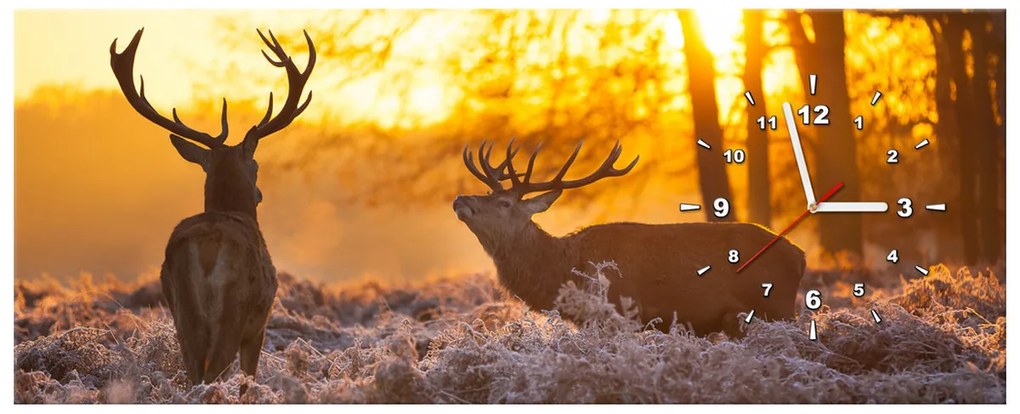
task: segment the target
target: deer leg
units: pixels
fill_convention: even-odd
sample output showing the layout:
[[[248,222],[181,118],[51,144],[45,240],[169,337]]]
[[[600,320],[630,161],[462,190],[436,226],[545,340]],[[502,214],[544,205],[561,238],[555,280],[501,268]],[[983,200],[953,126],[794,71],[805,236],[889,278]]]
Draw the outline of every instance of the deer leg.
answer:
[[[240,365],[241,369],[245,374],[250,376],[254,379],[256,376],[258,364],[264,340],[265,327],[262,327],[256,334],[248,335],[242,339],[240,346]],[[242,384],[239,389],[239,393],[242,397],[248,388],[246,384]]]
[[[240,364],[242,371],[251,376],[255,376],[263,345],[265,328],[261,328],[256,334],[245,337],[240,346]]]
[[[205,382],[211,383],[217,380],[229,366],[233,361],[238,352],[240,341],[237,335],[227,335],[219,337],[214,343],[207,356],[204,377]]]
[[[209,348],[209,339],[207,327],[195,306],[170,306],[174,318],[176,335],[189,380],[194,385],[202,383],[206,372],[206,361]]]
[[[205,365],[207,346],[202,338],[194,338],[186,339],[178,334],[178,339],[181,346],[181,350],[188,377],[192,385],[196,385],[202,383],[205,375]]]

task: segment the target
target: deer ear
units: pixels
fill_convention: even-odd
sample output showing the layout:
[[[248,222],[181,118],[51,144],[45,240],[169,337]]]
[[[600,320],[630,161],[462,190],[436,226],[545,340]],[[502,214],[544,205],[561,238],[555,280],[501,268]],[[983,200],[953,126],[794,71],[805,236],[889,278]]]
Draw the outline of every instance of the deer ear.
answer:
[[[209,162],[211,151],[198,146],[174,134],[170,134],[170,138],[173,145],[181,156],[187,161],[198,164],[205,170],[207,169]]]
[[[542,212],[548,209],[558,198],[562,194],[562,190],[554,190],[523,201],[523,205],[526,211],[530,214],[534,214]]]

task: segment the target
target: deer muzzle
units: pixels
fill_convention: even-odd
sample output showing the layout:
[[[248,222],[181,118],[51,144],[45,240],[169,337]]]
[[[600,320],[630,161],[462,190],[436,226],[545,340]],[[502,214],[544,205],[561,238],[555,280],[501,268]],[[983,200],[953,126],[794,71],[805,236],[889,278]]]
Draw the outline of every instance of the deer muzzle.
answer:
[[[463,221],[466,219],[471,217],[474,213],[473,209],[469,205],[467,197],[463,196],[457,196],[454,201],[453,208],[458,218]]]

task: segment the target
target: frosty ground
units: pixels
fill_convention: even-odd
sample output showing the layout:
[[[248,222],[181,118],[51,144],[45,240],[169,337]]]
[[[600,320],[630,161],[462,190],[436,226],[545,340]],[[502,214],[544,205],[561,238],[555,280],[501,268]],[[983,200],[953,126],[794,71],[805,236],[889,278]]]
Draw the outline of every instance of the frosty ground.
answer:
[[[323,286],[282,273],[257,379],[238,374],[236,361],[223,382],[189,387],[181,362],[170,314],[160,303],[159,281],[148,277],[129,284],[83,278],[69,288],[52,281],[17,282],[15,286],[14,401],[22,403],[306,403],[592,403],[615,402],[640,403],[1005,403],[1005,287],[1002,268],[977,272],[938,265],[925,277],[870,288],[864,299],[850,296],[851,281],[867,278],[897,280],[892,275],[869,275],[843,270],[809,272],[802,287],[823,289],[826,306],[816,312],[802,312],[798,321],[749,323],[743,339],[693,336],[677,325],[663,332],[617,312],[607,301],[599,273],[590,268],[591,284],[562,288],[555,312],[532,311],[500,289],[492,275],[475,275],[432,281],[413,286],[384,286],[374,282],[356,286]],[[819,341],[809,341],[805,330],[812,318],[817,322]],[[875,324],[871,309],[880,313],[883,323]],[[576,324],[563,320],[568,315],[584,322]],[[240,385],[248,384],[246,394],[239,395]]]

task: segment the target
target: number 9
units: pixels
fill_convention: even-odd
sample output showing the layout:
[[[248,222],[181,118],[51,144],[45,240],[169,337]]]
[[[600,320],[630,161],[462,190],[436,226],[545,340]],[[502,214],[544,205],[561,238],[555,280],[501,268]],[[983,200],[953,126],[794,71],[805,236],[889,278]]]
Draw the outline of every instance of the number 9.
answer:
[[[719,218],[723,218],[727,216],[730,210],[730,206],[728,200],[721,197],[714,200],[714,215]]]

